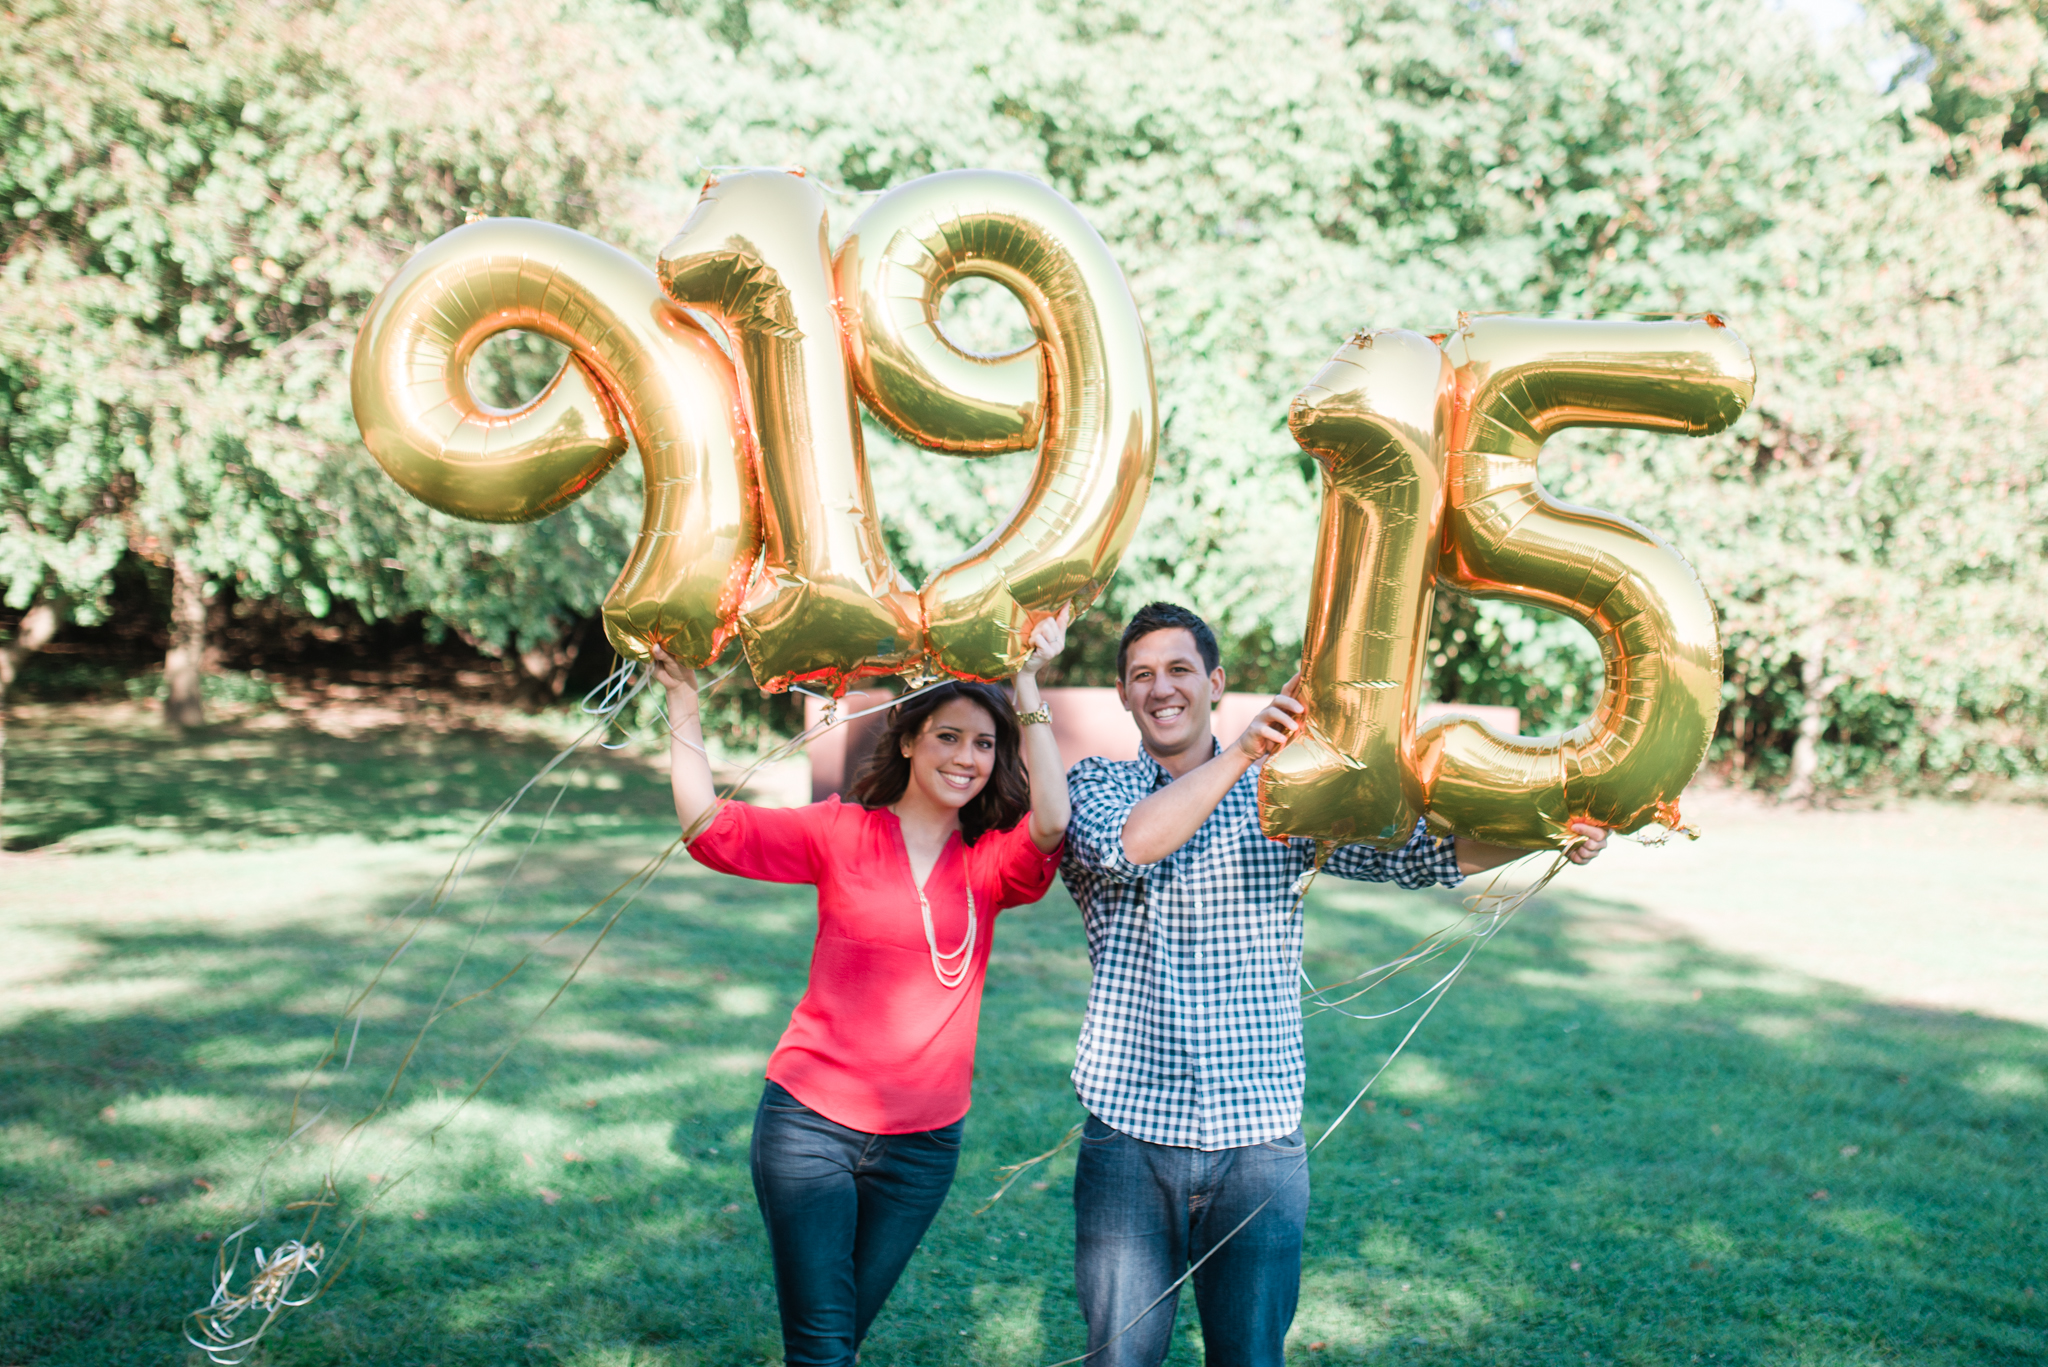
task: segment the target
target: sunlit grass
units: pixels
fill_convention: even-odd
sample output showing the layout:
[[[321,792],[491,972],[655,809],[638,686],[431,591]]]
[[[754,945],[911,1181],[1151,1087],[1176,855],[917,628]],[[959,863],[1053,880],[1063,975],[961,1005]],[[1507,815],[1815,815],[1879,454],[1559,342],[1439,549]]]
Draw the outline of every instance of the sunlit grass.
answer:
[[[1304,1293],[1291,1351],[1303,1363],[1981,1363],[2041,1361],[2047,1339],[2048,1055],[2042,1030],[1960,1014],[1900,1009],[1687,943],[1626,904],[1573,893],[1568,882],[1486,949],[1363,1109],[1317,1154]],[[393,738],[352,759],[340,741],[293,737],[337,776],[286,794],[299,834],[239,842],[231,814],[261,809],[276,781],[158,748],[149,774],[123,779],[13,767],[10,806],[58,790],[74,830],[173,823],[171,849],[20,856],[0,865],[0,1184],[0,1363],[183,1362],[178,1317],[203,1299],[214,1239],[237,1223],[249,1176],[276,1141],[297,1084],[331,1038],[335,1012],[403,932],[390,918],[437,878],[457,844],[452,812],[473,820],[538,760],[514,741]],[[810,897],[674,866],[624,918],[579,981],[427,1149],[404,1149],[447,1117],[588,943],[587,929],[543,949],[542,936],[624,878],[673,834],[659,778],[620,762],[586,829],[542,841],[460,980],[474,987],[535,949],[528,973],[435,1028],[387,1115],[336,1170],[348,1203],[373,1202],[359,1259],[325,1300],[287,1320],[258,1362],[277,1364],[725,1364],[779,1361],[771,1279],[744,1161],[762,1064],[805,981]],[[979,1215],[1000,1166],[1049,1148],[1080,1114],[1066,1079],[1088,974],[1072,904],[1061,894],[1002,918],[959,1185],[870,1340],[866,1362],[1040,1364],[1081,1350],[1071,1268],[1070,1152]],[[271,1168],[277,1200],[316,1190],[349,1120],[372,1104],[514,848],[499,845],[457,905],[393,965],[327,1115]],[[1455,898],[1324,882],[1312,893],[1309,970],[1325,982],[1384,959],[1456,912]],[[1307,1126],[1318,1135],[1405,1025],[1312,1019]],[[461,761],[478,767],[439,817],[411,795]],[[100,754],[90,736],[28,743],[90,769]],[[394,836],[374,819],[396,803],[434,831]],[[1199,1335],[1186,1302],[1172,1362],[1199,1362]],[[96,822],[93,793],[117,789],[121,822]]]

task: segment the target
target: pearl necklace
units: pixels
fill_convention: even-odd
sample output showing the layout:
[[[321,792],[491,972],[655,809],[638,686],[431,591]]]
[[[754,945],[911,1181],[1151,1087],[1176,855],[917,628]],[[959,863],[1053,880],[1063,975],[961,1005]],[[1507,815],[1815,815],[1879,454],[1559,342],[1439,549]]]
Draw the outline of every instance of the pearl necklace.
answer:
[[[977,931],[977,914],[970,881],[966,889],[968,924],[964,940],[956,951],[942,953],[938,948],[931,908],[921,885],[916,888],[922,914],[923,928],[935,975],[942,986],[948,989],[958,988],[969,974]],[[948,969],[946,960],[958,959],[957,967]]]

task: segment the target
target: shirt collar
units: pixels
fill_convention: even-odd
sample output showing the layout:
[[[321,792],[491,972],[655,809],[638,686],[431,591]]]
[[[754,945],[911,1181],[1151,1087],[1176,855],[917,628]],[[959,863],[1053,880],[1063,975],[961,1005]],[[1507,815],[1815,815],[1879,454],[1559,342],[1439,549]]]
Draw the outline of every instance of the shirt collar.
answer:
[[[1172,777],[1153,754],[1140,743],[1138,762],[1147,769],[1146,777],[1150,786],[1155,789],[1164,786],[1172,781]],[[1211,759],[1221,754],[1221,743],[1212,735]]]

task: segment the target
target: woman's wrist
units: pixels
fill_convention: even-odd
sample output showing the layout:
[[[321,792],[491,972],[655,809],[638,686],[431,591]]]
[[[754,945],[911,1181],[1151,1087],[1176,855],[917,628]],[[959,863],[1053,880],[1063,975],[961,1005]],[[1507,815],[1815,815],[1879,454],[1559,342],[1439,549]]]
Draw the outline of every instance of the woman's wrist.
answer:
[[[1013,691],[1019,712],[1035,710],[1041,703],[1041,695],[1035,671],[1029,672],[1020,670],[1013,680]]]

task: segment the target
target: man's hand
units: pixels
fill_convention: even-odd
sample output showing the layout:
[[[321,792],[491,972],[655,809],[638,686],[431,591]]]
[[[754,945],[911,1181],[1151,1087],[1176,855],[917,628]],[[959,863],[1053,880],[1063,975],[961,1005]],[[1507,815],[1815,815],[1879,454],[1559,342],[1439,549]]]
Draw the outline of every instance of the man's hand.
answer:
[[[1301,677],[1298,672],[1253,720],[1236,742],[1236,748],[1253,762],[1264,759],[1285,746],[1300,727],[1305,706],[1297,697]]]
[[[1455,838],[1455,850],[1460,872],[1466,875],[1481,873],[1521,858],[1535,851],[1525,849],[1491,844],[1460,835]],[[1568,827],[1569,833],[1576,838],[1565,851],[1566,859],[1581,865],[1591,862],[1605,847],[1610,833],[1607,829],[1588,822],[1572,822]]]

